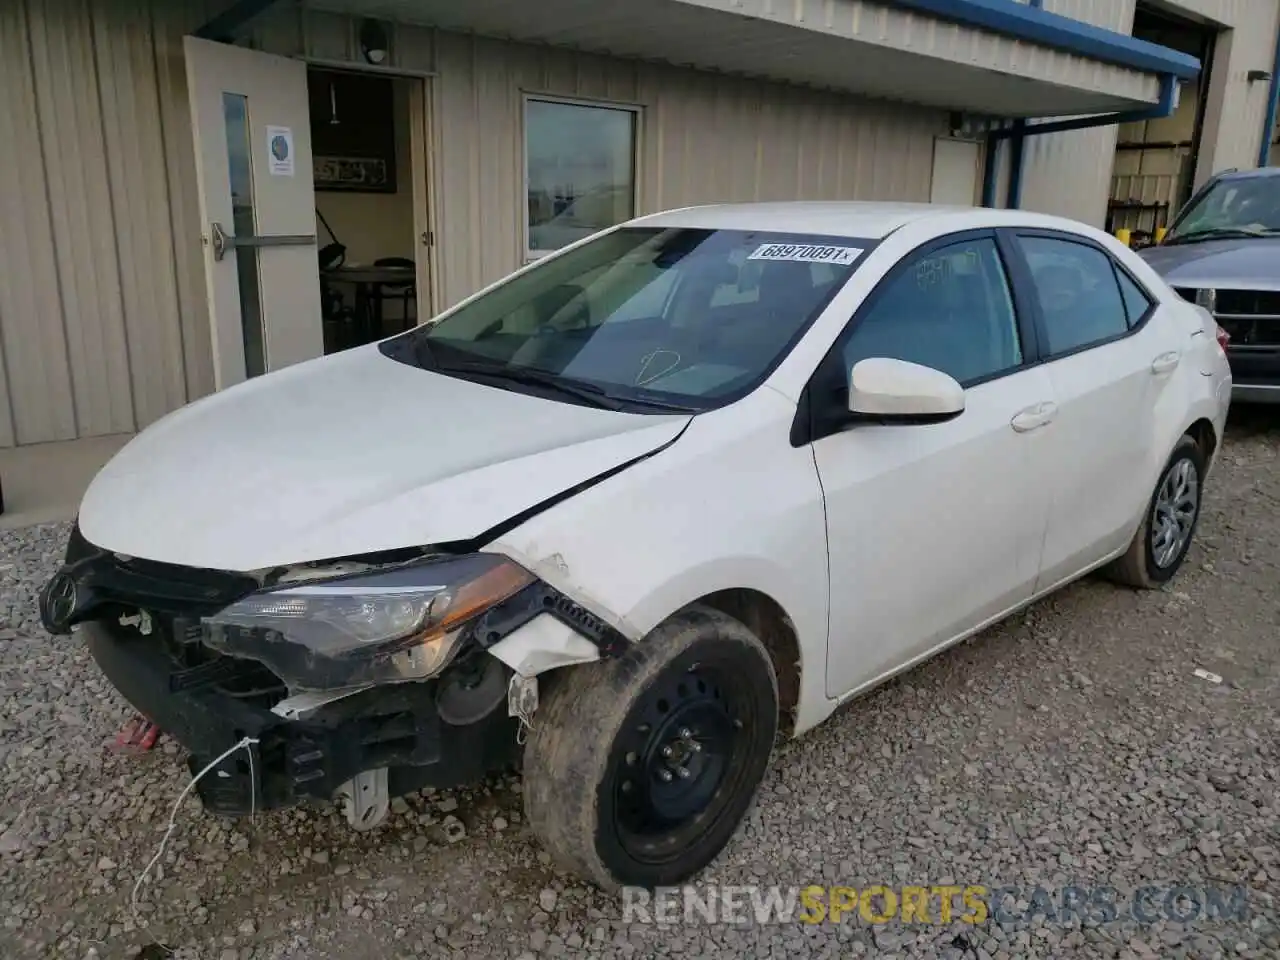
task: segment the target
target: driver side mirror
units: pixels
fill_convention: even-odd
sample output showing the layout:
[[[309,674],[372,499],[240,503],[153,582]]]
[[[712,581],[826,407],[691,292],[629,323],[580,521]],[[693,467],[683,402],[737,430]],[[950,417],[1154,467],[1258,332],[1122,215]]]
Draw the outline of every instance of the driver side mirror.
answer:
[[[851,370],[848,406],[855,419],[899,423],[926,424],[944,422],[960,415],[965,409],[964,389],[954,378],[936,369],[898,359],[884,358],[867,358],[856,363]]]

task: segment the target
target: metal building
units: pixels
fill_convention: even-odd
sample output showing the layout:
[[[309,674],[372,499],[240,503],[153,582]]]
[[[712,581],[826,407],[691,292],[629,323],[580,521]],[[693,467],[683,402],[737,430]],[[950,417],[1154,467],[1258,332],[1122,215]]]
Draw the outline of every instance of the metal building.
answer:
[[[1279,0],[1179,0],[1158,5],[1203,26],[1212,61],[1134,37],[1135,0],[561,0],[49,0],[0,2],[0,447],[132,432],[216,389],[435,313],[532,259],[590,230],[639,213],[693,203],[750,199],[897,199],[1022,205],[1103,225],[1108,215],[1118,123],[1154,123],[1186,109],[1180,94],[1195,89],[1197,183],[1224,166],[1253,166],[1270,138]],[[324,263],[319,251],[337,239],[346,257]]]

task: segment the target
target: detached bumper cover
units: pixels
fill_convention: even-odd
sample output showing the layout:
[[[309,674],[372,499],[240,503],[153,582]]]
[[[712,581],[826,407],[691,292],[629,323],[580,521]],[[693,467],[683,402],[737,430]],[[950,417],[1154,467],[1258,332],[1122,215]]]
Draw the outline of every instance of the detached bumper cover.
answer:
[[[458,727],[443,723],[436,707],[437,681],[377,687],[327,706],[310,721],[284,720],[252,696],[234,695],[215,685],[173,690],[182,672],[157,638],[98,620],[78,628],[100,668],[129,702],[192,753],[188,762],[194,774],[245,736],[255,738],[253,772],[243,750],[229,756],[196,786],[205,807],[223,815],[243,815],[252,810],[289,806],[309,798],[328,800],[340,785],[362,771],[388,767],[392,796],[425,786],[451,786],[476,780],[513,760],[517,723],[500,708],[476,723]]]

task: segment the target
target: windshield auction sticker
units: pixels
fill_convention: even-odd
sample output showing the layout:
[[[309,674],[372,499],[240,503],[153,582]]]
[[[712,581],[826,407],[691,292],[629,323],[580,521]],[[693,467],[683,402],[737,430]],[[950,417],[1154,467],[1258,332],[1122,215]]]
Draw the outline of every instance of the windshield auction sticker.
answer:
[[[854,263],[862,252],[861,248],[837,246],[767,243],[762,245],[749,255],[748,260],[761,260],[824,263],[847,265]]]

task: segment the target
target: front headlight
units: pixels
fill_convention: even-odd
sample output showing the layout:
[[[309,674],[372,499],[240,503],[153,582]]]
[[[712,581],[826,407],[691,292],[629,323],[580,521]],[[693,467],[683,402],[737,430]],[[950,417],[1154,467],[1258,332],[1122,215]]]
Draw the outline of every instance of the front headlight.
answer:
[[[1216,289],[1197,289],[1195,292],[1195,297],[1194,301],[1197,305],[1202,307],[1212,314],[1216,314]]]
[[[331,579],[292,584],[253,593],[203,621],[204,641],[212,648],[229,655],[259,660],[292,686],[307,689],[328,689],[360,684],[427,678],[441,671],[453,657],[462,638],[461,626],[535,581],[532,573],[499,555],[479,554],[416,563]]]

